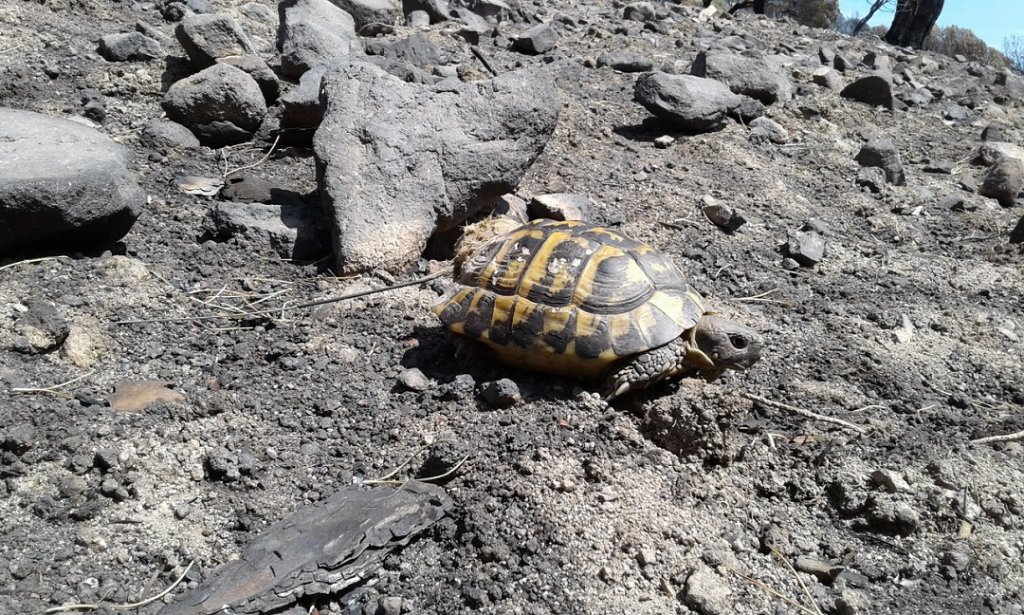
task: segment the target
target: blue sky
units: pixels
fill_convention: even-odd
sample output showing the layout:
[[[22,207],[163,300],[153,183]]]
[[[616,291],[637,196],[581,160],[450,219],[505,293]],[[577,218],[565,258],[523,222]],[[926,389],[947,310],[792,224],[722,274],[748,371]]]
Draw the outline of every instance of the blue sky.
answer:
[[[971,30],[990,46],[998,50],[1003,50],[1003,40],[1013,35],[1024,36],[1024,0],[945,0],[943,9],[937,23],[942,26],[956,25]],[[870,7],[870,0],[840,0],[840,9],[845,16],[865,15]],[[888,26],[892,19],[892,11],[897,1],[891,0],[888,5],[876,13],[870,24]]]

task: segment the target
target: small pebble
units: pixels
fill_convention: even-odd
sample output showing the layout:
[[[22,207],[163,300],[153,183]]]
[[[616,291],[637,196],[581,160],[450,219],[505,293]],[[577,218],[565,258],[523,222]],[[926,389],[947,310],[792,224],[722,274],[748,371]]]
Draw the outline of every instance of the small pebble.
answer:
[[[419,368],[409,368],[404,370],[399,374],[398,379],[399,383],[408,390],[419,392],[425,391],[430,388],[430,381]]]
[[[181,502],[183,503],[176,504],[173,509],[173,513],[176,519],[181,520],[185,519],[191,512],[191,506],[185,502]]]
[[[662,136],[658,137],[654,140],[654,144],[657,148],[661,149],[665,149],[669,147],[674,143],[675,143],[676,139],[672,137],[667,135]]]
[[[510,379],[503,378],[497,381],[489,382],[482,384],[482,394],[485,401],[493,408],[500,409],[511,407],[521,402],[522,398],[518,385]]]

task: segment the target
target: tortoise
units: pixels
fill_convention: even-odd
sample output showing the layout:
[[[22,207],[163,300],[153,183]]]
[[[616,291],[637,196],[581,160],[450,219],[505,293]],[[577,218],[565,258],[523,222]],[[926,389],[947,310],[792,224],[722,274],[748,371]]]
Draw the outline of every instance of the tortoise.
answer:
[[[493,218],[468,229],[456,251],[455,284],[431,309],[449,331],[490,347],[501,361],[512,366],[585,380],[604,380],[603,395],[607,400],[663,380],[695,372],[712,381],[728,369],[747,369],[759,359],[763,344],[761,336],[754,330],[708,311],[701,296],[688,284],[682,272],[667,255],[616,231],[578,221],[534,220],[524,224],[509,218]]]

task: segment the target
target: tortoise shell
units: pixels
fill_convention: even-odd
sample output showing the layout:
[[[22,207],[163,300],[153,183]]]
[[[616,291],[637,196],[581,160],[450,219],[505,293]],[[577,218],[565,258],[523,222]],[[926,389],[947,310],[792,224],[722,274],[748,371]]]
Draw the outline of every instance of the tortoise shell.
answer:
[[[486,242],[463,262],[455,287],[432,308],[447,329],[493,348],[499,358],[510,365],[580,378],[598,378],[619,360],[666,344],[692,328],[705,313],[701,297],[687,283],[679,268],[665,255],[651,247],[611,230],[576,221],[535,220]]]

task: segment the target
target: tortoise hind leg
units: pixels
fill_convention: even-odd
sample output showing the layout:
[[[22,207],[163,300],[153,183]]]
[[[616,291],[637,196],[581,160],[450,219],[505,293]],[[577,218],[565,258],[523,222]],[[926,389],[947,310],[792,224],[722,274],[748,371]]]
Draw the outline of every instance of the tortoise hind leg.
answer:
[[[624,394],[629,391],[641,389],[665,379],[693,369],[693,367],[686,364],[688,345],[686,339],[678,338],[667,344],[632,357],[617,365],[608,375],[601,396],[607,401]]]

